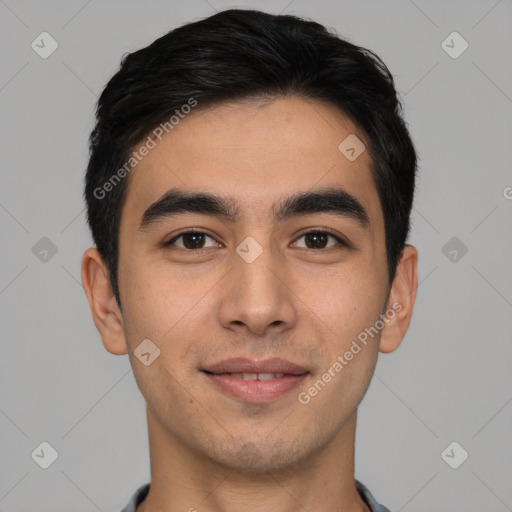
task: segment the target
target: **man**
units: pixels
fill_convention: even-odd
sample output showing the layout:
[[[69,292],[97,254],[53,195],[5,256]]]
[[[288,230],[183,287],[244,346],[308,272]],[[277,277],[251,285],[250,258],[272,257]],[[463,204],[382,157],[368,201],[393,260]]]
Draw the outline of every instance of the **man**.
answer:
[[[229,10],[173,30],[149,46],[127,56],[99,99],[85,189],[89,223],[96,246],[84,252],[81,275],[95,324],[109,353],[128,354],[139,389],[146,400],[152,482],[140,488],[123,512],[230,511],[387,511],[354,476],[354,450],[357,409],[369,385],[380,352],[387,353],[398,348],[411,320],[417,285],[417,250],[406,242],[414,190],[416,154],[403,119],[391,74],[374,53],[346,42],[314,22],[255,11]]]

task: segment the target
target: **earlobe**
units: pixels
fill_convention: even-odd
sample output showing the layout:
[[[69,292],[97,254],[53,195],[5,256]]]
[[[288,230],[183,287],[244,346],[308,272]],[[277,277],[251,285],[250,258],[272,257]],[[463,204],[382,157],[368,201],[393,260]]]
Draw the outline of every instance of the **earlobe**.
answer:
[[[411,320],[415,302],[418,283],[417,265],[418,259],[418,253],[415,247],[411,245],[406,245],[403,250],[389,294],[386,312],[387,321],[381,333],[381,337],[379,351],[383,353],[390,353],[398,348],[406,333]]]
[[[117,304],[108,276],[108,270],[100,254],[96,248],[89,248],[85,252],[82,258],[82,267],[81,274],[83,287],[89,303],[93,320],[101,336],[104,345],[107,350],[113,354],[119,355],[128,353],[128,349],[124,333],[122,315]]]

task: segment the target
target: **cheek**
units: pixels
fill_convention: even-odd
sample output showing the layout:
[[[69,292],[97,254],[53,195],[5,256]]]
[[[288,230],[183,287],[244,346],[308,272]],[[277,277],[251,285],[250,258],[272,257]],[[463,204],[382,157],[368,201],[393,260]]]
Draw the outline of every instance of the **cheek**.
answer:
[[[122,270],[123,282],[122,298],[123,304],[123,315],[130,338],[142,337],[157,340],[161,340],[179,318],[184,314],[183,310],[186,305],[186,300],[180,290],[181,286],[174,280],[167,276],[164,268],[160,265],[134,257]]]
[[[380,336],[380,331],[372,330],[379,318],[384,300],[383,293],[378,281],[370,272],[358,274],[354,272],[349,275],[338,275],[331,278],[329,288],[319,290],[315,295],[315,303],[311,307],[319,319],[318,328],[325,337],[317,346],[322,349],[322,366],[315,378],[311,392],[323,395],[315,402],[319,412],[330,403],[327,414],[332,416],[332,421],[337,421],[348,411],[354,410],[360,402],[368,387],[377,361]]]
[[[342,335],[342,340],[349,336],[355,336],[377,320],[383,306],[385,297],[385,289],[382,283],[382,277],[372,269],[361,265],[332,271],[326,280],[316,280],[313,286],[308,286],[308,277],[300,277],[303,282],[303,290],[300,295],[307,298],[306,303],[326,325],[330,327],[333,333]]]
[[[153,365],[145,367],[135,359],[131,360],[137,378],[149,393],[154,386],[165,385],[173,386],[172,376],[180,382],[189,377],[189,371],[194,368],[195,361],[192,356],[196,342],[200,345],[204,337],[198,336],[207,317],[211,317],[211,308],[206,308],[206,301],[201,299],[208,288],[201,279],[196,279],[175,271],[171,273],[168,265],[156,262],[148,263],[139,266],[133,265],[126,273],[126,301],[123,307],[123,316],[128,344],[134,357],[133,352],[141,341],[148,338],[159,348],[160,354]],[[163,377],[165,372],[169,372],[171,380]],[[159,384],[158,379],[163,379]]]

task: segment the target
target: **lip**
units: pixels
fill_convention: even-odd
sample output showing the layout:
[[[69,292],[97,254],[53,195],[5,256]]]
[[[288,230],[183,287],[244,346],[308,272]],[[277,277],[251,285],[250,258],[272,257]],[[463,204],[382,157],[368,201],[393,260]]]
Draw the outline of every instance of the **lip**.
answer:
[[[260,361],[257,361],[246,358],[233,358],[221,361],[201,369],[204,371],[215,374],[230,373],[282,373],[292,375],[301,375],[308,372],[307,369],[299,365],[280,358],[272,358]]]
[[[244,358],[234,358],[216,363],[202,370],[206,377],[221,391],[244,402],[255,403],[264,403],[278,399],[301,384],[309,374],[308,370],[297,364],[278,358],[267,359],[262,361],[256,361]],[[233,376],[232,373],[280,373],[284,376],[268,380],[244,380]]]

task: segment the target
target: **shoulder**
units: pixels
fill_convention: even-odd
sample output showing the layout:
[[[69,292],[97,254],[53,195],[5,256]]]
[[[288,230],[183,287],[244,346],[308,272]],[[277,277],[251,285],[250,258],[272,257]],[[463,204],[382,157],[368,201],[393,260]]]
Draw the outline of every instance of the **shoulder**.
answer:
[[[355,482],[357,491],[366,503],[372,512],[392,512],[388,508],[378,503],[375,498],[366,486],[357,480]]]
[[[149,491],[150,487],[150,483],[147,483],[138,488],[134,495],[132,497],[129,503],[123,508],[121,512],[136,512],[137,507],[139,506],[146,497]]]

